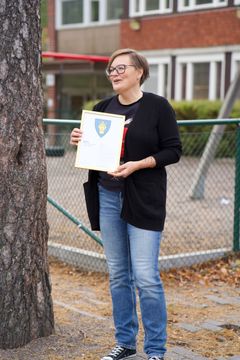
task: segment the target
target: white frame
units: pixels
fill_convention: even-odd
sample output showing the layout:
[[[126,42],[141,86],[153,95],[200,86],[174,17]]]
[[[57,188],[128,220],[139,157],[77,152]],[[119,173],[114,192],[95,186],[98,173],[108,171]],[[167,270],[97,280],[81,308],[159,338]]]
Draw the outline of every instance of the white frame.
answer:
[[[55,0],[56,17],[56,21],[55,25],[57,30],[66,29],[82,28],[100,26],[115,24],[116,24],[120,23],[120,19],[109,20],[106,18],[107,12],[107,0],[99,0],[99,21],[90,21],[90,4],[89,0],[83,0],[84,5],[83,22],[81,23],[66,24],[62,24],[62,3],[65,2],[72,1],[70,0]]]
[[[208,100],[217,100],[216,93],[216,62],[222,62],[221,91],[221,100],[224,95],[224,78],[225,60],[224,53],[220,53],[218,54],[206,54],[179,56],[176,59],[176,67],[175,90],[175,100],[180,101],[178,100],[183,100],[181,92],[182,88],[182,65],[186,64],[187,68],[186,91],[186,100],[193,100],[193,64],[197,63],[201,63],[205,62],[210,64],[209,83],[209,87]]]
[[[213,2],[209,4],[196,4],[196,0],[189,0],[190,2],[191,3],[187,6],[184,6],[184,0],[179,0],[178,3],[178,10],[179,12],[184,11],[191,11],[201,9],[207,9],[212,8],[223,7],[227,6],[227,0],[223,1],[225,2],[220,2],[220,0],[213,0]]]
[[[169,8],[166,8],[166,0],[159,0],[159,9],[155,10],[146,10],[145,11],[146,7],[147,0],[140,0],[140,2],[139,11],[135,11],[136,0],[130,0],[129,3],[129,16],[132,17],[142,16],[146,15],[171,13],[173,10],[173,0],[170,0],[170,4]]]
[[[125,115],[120,115],[100,112],[84,110],[82,112],[81,126],[82,132],[82,137],[78,144],[75,165],[75,167],[86,169],[90,169],[104,171],[115,171],[120,163],[120,157],[122,145],[123,133],[125,119]],[[104,122],[110,122],[110,125],[106,132],[101,134],[100,127]],[[96,121],[100,121],[99,128],[96,124]]]

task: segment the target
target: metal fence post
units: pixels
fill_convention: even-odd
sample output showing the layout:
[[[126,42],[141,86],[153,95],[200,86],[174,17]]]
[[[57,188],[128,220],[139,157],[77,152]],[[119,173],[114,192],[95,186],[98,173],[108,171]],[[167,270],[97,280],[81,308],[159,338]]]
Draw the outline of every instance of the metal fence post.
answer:
[[[236,251],[235,252],[240,250],[240,123],[237,128],[236,141],[236,152],[235,173],[235,187],[234,208],[234,228],[233,247],[233,251]]]

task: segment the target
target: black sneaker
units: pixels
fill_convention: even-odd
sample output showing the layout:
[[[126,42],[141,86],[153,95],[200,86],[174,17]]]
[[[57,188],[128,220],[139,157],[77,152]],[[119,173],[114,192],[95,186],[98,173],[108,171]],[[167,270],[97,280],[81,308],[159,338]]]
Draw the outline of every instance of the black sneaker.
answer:
[[[128,349],[121,346],[117,345],[110,353],[102,358],[100,359],[103,360],[113,360],[128,359],[132,358],[136,356],[136,350],[134,349]]]

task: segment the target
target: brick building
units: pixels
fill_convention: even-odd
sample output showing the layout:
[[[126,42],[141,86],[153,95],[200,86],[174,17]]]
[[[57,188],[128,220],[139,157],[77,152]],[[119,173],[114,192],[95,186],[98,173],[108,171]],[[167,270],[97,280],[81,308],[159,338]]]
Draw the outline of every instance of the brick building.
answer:
[[[210,99],[223,99],[230,82],[240,66],[240,0],[99,0],[48,0],[49,40],[49,50],[63,52],[86,54],[110,55],[112,51],[120,47],[130,47],[138,50],[146,56],[150,65],[150,77],[144,86],[144,90],[151,91],[175,100]],[[48,97],[48,116],[75,117],[79,115],[83,103],[88,99],[104,97],[111,93],[111,88],[104,74],[105,63],[95,63],[67,61],[48,61],[44,66],[44,70],[47,75]]]

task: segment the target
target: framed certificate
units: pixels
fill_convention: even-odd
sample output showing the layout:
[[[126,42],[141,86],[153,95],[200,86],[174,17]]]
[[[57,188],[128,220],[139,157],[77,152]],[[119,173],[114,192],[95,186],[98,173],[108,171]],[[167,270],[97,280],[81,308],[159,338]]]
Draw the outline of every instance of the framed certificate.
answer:
[[[93,111],[83,110],[81,123],[82,135],[82,140],[78,143],[75,167],[105,171],[114,171],[119,165],[123,134],[125,116]]]

